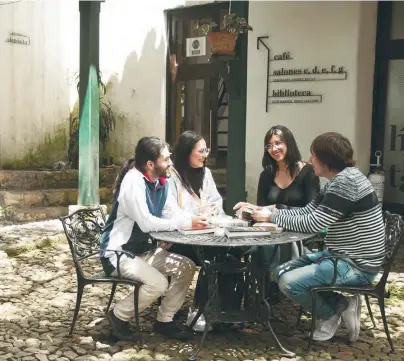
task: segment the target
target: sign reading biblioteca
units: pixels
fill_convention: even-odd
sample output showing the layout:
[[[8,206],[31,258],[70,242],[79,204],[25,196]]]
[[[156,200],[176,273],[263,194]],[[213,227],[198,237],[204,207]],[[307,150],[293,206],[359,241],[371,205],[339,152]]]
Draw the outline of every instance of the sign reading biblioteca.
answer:
[[[290,86],[285,84],[283,88],[270,89],[270,84],[274,83],[279,86],[283,83],[311,82],[328,81],[347,80],[347,72],[344,66],[338,65],[323,66],[315,65],[311,67],[300,68],[288,67],[285,66],[271,70],[269,65],[280,61],[284,62],[294,60],[292,56],[291,52],[287,51],[270,56],[270,49],[263,40],[269,37],[257,37],[257,50],[262,45],[267,49],[267,83],[266,106],[266,111],[268,111],[268,104],[312,103],[321,103],[323,100],[323,95],[320,93],[316,93],[309,89],[295,89]]]
[[[328,67],[322,67],[315,65],[316,66],[303,68],[290,68],[284,67],[275,69],[269,74],[268,83],[275,83],[310,82],[338,80],[347,80],[347,72],[343,66],[332,65]],[[286,88],[280,89],[273,89],[271,93],[268,97],[268,101],[272,104],[305,103],[320,103],[324,100],[322,94],[315,94],[310,90],[306,90]],[[273,59],[270,59],[271,62],[293,60],[289,52],[284,52],[283,54],[275,55]]]

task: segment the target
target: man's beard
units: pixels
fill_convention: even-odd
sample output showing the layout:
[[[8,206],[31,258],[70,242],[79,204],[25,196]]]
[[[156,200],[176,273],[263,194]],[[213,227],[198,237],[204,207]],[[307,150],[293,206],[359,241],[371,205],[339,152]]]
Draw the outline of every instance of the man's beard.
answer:
[[[170,170],[171,166],[167,167],[164,167],[166,168],[160,167],[156,167],[155,169],[155,173],[156,177],[161,178],[159,177],[165,178],[169,178],[171,175]]]

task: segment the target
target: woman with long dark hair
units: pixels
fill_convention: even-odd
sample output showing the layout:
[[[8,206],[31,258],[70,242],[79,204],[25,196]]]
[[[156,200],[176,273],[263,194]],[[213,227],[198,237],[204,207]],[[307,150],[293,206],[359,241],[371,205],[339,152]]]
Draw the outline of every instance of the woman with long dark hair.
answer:
[[[206,167],[206,161],[210,151],[207,147],[206,142],[200,135],[192,131],[186,131],[180,135],[176,144],[173,149],[173,166],[171,170],[171,177],[169,181],[169,191],[182,211],[192,216],[204,216],[206,217],[224,214],[223,207],[223,200],[218,191],[210,169]],[[233,308],[238,307],[234,291],[234,276],[223,274],[219,276],[219,291],[222,296],[222,308]],[[204,250],[204,257],[208,259],[219,258],[223,261],[240,257],[240,251],[236,249],[224,250],[223,247],[210,247]],[[197,258],[192,246],[176,244],[172,245],[172,252],[186,256],[199,265],[200,260]],[[204,286],[204,275],[202,272],[199,276],[194,298],[194,304],[197,309],[202,302],[201,297],[205,295],[202,290]],[[202,323],[198,322],[195,329],[202,331],[204,326],[202,317]],[[190,323],[196,312],[189,315],[188,322]]]
[[[181,210],[193,216],[207,216],[223,214],[223,200],[217,189],[210,169],[206,167],[206,161],[210,151],[206,145],[206,141],[198,134],[192,131],[186,131],[180,135],[174,147],[172,156],[173,164],[169,181],[169,191]],[[192,247],[185,245],[176,244],[171,247],[176,252],[185,255],[190,258],[195,262],[199,262]]]
[[[315,199],[320,189],[319,179],[314,173],[313,167],[308,163],[303,161],[295,139],[292,133],[287,127],[280,125],[276,125],[269,129],[264,138],[264,150],[262,160],[263,171],[261,173],[258,184],[257,199],[257,203],[258,209],[262,207],[269,208],[287,209],[304,207],[314,199]],[[270,261],[270,270],[271,272],[283,261],[298,257],[301,252],[299,252],[296,244],[276,247],[272,246],[262,247],[262,252],[254,252],[256,257],[263,258],[266,262]],[[240,202],[233,208],[236,210],[248,204]],[[254,220],[258,222],[262,221],[258,215],[254,215]]]
[[[264,151],[262,159],[262,164],[263,170],[260,175],[257,194],[257,206],[271,208],[290,208],[303,207],[316,198],[320,187],[319,179],[314,173],[312,165],[303,161],[295,139],[292,133],[287,127],[281,125],[277,125],[270,128],[264,138]],[[235,211],[249,204],[244,202],[240,202],[234,207]],[[257,217],[256,221],[260,221]]]
[[[262,165],[263,169],[258,183],[257,202],[257,206],[286,207],[303,207],[316,197],[319,191],[319,178],[314,174],[313,167],[308,163],[303,161],[295,139],[291,131],[285,126],[278,125],[271,128],[264,137],[264,152],[262,160]]]
[[[170,190],[177,201],[180,208],[185,211],[192,213],[192,215],[215,215],[223,213],[223,201],[221,196],[218,191],[210,169],[206,167],[206,161],[211,149],[206,147],[206,141],[199,135],[192,131],[187,131],[181,134],[173,150],[172,158],[173,162],[172,177],[170,180]]]

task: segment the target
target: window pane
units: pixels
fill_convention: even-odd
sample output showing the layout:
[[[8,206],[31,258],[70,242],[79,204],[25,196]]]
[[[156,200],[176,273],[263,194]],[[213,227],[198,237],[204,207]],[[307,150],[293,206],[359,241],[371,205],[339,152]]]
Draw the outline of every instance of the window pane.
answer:
[[[388,80],[387,99],[384,148],[384,155],[383,160],[385,172],[385,182],[384,201],[387,202],[404,204],[404,59],[389,61],[389,71]]]
[[[403,39],[404,39],[404,2],[400,1],[394,1],[392,6],[392,19],[391,38],[392,40]]]

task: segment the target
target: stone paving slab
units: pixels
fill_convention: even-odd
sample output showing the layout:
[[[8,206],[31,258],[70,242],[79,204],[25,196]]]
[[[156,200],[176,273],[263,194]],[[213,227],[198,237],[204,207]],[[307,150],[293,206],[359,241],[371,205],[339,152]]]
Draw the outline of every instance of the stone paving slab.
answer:
[[[17,255],[36,248],[40,248],[54,245],[62,242],[66,242],[61,222],[58,220],[52,220],[37,222],[14,224],[12,222],[1,220],[0,223],[0,251],[4,251],[11,256]]]
[[[76,276],[68,247],[63,237],[59,220],[22,225],[3,225],[0,229],[0,303],[0,360],[81,361],[113,360],[118,361],[140,360],[149,361],[166,360],[177,361],[184,360],[200,337],[199,333],[192,342],[186,343],[168,340],[151,332],[157,309],[156,304],[141,314],[142,334],[144,342],[140,344],[117,342],[110,337],[108,322],[103,318],[111,286],[86,287],[73,338],[68,337],[69,326],[73,316],[76,294]],[[211,332],[199,357],[200,361],[245,361],[328,360],[404,360],[404,306],[402,292],[404,285],[404,247],[398,257],[391,279],[391,298],[386,300],[389,325],[397,352],[391,353],[383,329],[377,304],[371,303],[377,320],[377,328],[373,330],[365,306],[362,313],[361,334],[357,343],[348,345],[346,329],[340,329],[332,340],[325,342],[316,342],[310,355],[305,353],[310,320],[303,319],[301,326],[296,330],[296,308],[285,299],[275,309],[275,316],[283,318],[285,322],[274,321],[273,327],[286,347],[296,352],[297,356],[292,359],[281,357],[268,333],[258,325],[247,324],[244,329],[232,329],[221,333]],[[116,298],[122,298],[130,289],[122,285],[117,292]],[[192,289],[183,308],[183,320],[191,301]],[[88,264],[89,269],[99,271],[99,265]],[[50,237],[55,237],[52,242],[43,242]],[[36,247],[25,247],[32,243]]]

